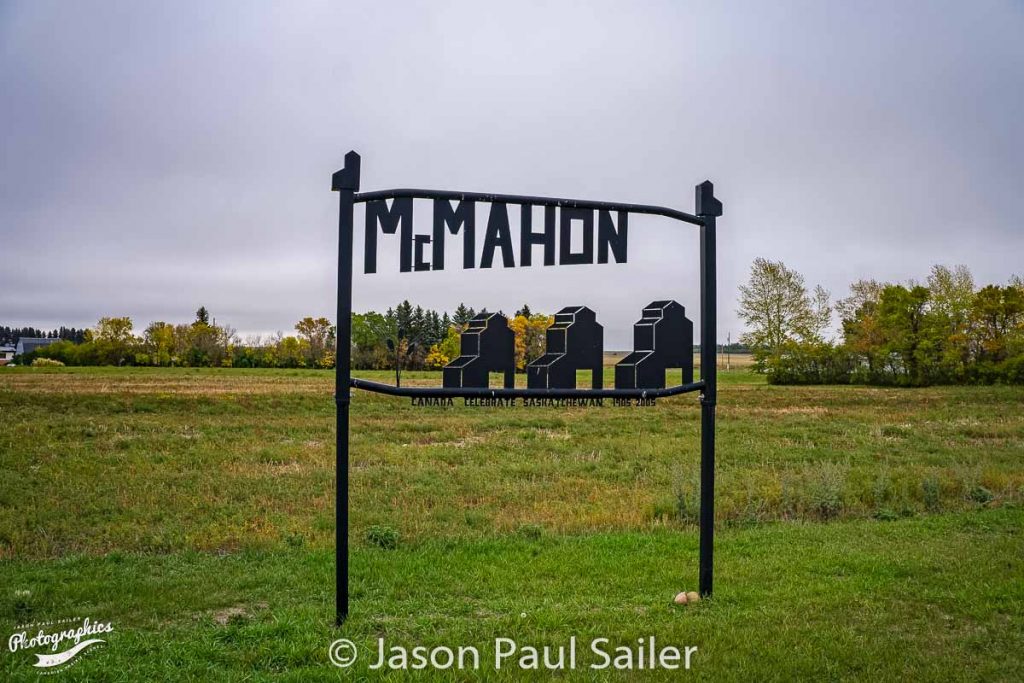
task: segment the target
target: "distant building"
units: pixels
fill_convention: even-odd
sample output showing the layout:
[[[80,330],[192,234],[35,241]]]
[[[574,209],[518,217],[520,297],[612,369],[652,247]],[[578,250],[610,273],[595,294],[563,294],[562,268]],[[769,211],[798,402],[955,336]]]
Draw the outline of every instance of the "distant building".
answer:
[[[15,355],[20,356],[24,354],[29,353],[37,349],[54,343],[61,340],[58,338],[20,338],[16,345]]]
[[[16,351],[15,347],[6,345],[2,345],[4,346],[0,346],[0,365],[5,365],[11,361],[15,355]]]

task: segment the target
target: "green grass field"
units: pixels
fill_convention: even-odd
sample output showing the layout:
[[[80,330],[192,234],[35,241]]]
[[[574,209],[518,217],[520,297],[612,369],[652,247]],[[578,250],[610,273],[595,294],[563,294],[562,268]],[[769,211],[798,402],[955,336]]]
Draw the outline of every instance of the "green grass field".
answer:
[[[400,645],[474,645],[483,655],[480,670],[434,674],[450,679],[522,677],[518,668],[493,670],[493,640],[501,635],[533,647],[606,636],[611,648],[653,635],[659,643],[698,647],[690,672],[656,670],[651,677],[714,679],[1021,680],[1024,672],[1024,388],[1004,387],[904,389],[769,386],[746,370],[720,374],[717,567],[715,598],[687,608],[670,604],[675,592],[696,589],[699,406],[693,395],[667,399],[650,408],[417,408],[406,400],[355,392],[352,411],[353,606],[350,622],[333,629],[333,374],[313,371],[154,369],[5,369],[0,369],[0,621],[5,639],[18,624],[81,616],[114,622],[112,638],[61,676],[96,679],[343,679],[369,675],[377,637]],[[337,670],[327,660],[327,645],[344,634],[362,648],[355,669]],[[36,678],[29,654],[4,652],[0,673],[16,678]],[[583,661],[564,677],[584,680],[616,673],[588,671]],[[403,382],[438,383],[437,373],[406,373]],[[397,548],[379,547],[397,534]],[[358,373],[386,381],[389,373]]]

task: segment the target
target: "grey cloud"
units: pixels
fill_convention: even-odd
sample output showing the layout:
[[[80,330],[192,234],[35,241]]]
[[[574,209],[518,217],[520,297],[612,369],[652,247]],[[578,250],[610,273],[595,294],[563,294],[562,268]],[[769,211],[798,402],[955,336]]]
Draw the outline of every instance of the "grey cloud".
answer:
[[[328,178],[350,148],[363,154],[363,188],[417,186],[647,202],[691,209],[694,184],[710,177],[726,206],[720,229],[720,331],[738,333],[734,295],[754,256],[780,258],[838,295],[859,275],[895,280],[924,276],[932,263],[967,263],[982,281],[1002,281],[1021,268],[1024,175],[1024,10],[1016,2],[824,3],[515,3],[483,10],[478,3],[23,3],[0,8],[0,231],[0,318],[5,324],[88,325],[104,314],[131,314],[139,326],[153,319],[185,320],[200,303],[243,332],[287,329],[303,314],[333,314],[336,209]],[[628,346],[629,327],[646,301],[671,295],[697,318],[696,234],[651,220],[631,229],[629,265],[401,274],[395,265],[356,279],[355,307],[383,309],[403,298],[451,311],[459,302],[511,311],[526,301],[537,309],[584,302],[598,310],[610,346]]]

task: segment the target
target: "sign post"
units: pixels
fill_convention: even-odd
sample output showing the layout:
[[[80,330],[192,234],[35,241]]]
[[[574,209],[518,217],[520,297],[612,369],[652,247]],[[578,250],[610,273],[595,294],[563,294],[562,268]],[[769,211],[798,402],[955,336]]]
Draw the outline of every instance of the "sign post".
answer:
[[[349,425],[351,358],[352,254],[354,224],[354,197],[359,188],[360,156],[351,150],[345,157],[345,167],[332,176],[332,190],[339,192],[339,235],[337,313],[336,387],[335,391],[336,413],[336,523],[335,533],[336,569],[336,621],[339,626],[347,616],[349,603]]]
[[[637,405],[653,405],[657,398],[699,391],[701,406],[701,487],[699,561],[699,592],[704,596],[712,595],[713,557],[716,372],[716,280],[715,227],[723,208],[708,180],[696,187],[696,215],[661,206],[529,196],[411,189],[360,192],[360,156],[352,150],[345,157],[345,166],[332,176],[332,190],[339,193],[339,227],[336,380],[336,623],[343,623],[349,612],[349,417],[351,388],[407,398],[422,405],[451,405],[454,398],[491,401],[491,405],[567,405],[602,405],[607,397],[617,406],[635,400]],[[521,266],[531,266],[533,248],[543,248],[543,265],[570,264],[626,262],[629,214],[657,215],[700,227],[701,379],[692,381],[692,324],[685,317],[685,309],[673,300],[656,301],[643,308],[643,318],[634,326],[634,351],[616,365],[615,388],[604,388],[600,361],[603,345],[603,328],[587,306],[569,306],[559,311],[547,333],[547,352],[527,367],[527,387],[516,388],[509,367],[514,352],[503,315],[478,315],[463,334],[461,355],[444,369],[442,387],[411,387],[386,384],[350,377],[354,206],[366,203],[364,272],[376,272],[378,230],[400,238],[400,271],[443,270],[445,235],[463,233],[463,268],[476,267],[476,203],[490,204],[479,268],[490,268],[498,257],[505,268],[516,266],[508,205],[519,205]],[[433,200],[433,234],[413,235],[413,207],[416,200]],[[683,383],[666,388],[665,367],[682,367]],[[593,389],[576,389],[576,370],[591,371]],[[582,251],[572,251],[572,225],[582,227]],[[488,387],[488,374],[504,371],[503,387]],[[534,208],[543,207],[543,226],[534,226]]]
[[[701,469],[699,563],[699,591],[702,596],[710,596],[712,592],[713,578],[714,490],[715,466],[715,416],[717,396],[717,360],[716,355],[717,339],[716,278],[716,218],[722,214],[722,205],[713,195],[713,185],[709,180],[696,187],[695,205],[697,216],[703,220],[700,228],[701,348],[701,376],[704,386],[701,396]]]

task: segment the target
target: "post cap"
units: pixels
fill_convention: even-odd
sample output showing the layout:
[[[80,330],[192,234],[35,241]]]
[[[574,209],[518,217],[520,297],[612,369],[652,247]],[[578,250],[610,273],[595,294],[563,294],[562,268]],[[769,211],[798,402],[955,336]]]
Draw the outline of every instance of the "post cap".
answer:
[[[343,168],[332,175],[332,191],[347,190],[358,191],[359,187],[360,169],[360,155],[354,151],[350,151],[344,157],[345,163]]]
[[[704,182],[696,186],[695,211],[697,216],[721,216],[723,213],[722,203],[714,197],[714,190],[713,183],[706,179]]]

